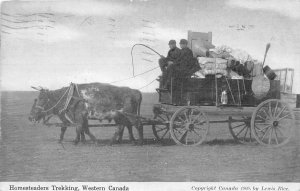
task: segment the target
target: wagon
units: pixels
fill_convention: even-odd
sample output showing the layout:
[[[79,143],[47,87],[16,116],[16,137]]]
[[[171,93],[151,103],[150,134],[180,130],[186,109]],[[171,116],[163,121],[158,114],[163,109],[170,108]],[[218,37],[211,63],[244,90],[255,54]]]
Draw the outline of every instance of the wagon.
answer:
[[[227,123],[230,132],[234,140],[243,144],[259,144],[271,147],[276,147],[281,146],[287,143],[293,134],[294,122],[294,114],[289,105],[280,99],[280,80],[270,80],[270,88],[266,95],[260,99],[256,98],[251,88],[253,79],[230,79],[225,76],[218,78],[214,75],[210,75],[205,78],[195,78],[191,77],[185,78],[173,78],[171,81],[171,86],[169,90],[158,88],[157,90],[159,97],[159,103],[153,106],[154,122],[151,126],[156,139],[161,141],[169,136],[179,145],[192,146],[198,145],[204,142],[208,134],[209,130],[211,124],[220,123]],[[227,104],[222,104],[221,99],[222,91],[225,87],[228,91],[228,100]]]

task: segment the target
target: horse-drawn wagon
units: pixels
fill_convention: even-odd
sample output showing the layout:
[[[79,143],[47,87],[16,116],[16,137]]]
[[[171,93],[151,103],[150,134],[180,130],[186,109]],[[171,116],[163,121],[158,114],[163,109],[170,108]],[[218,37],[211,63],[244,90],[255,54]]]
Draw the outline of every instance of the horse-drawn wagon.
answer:
[[[141,94],[139,91],[98,83],[77,85],[71,83],[70,87],[51,92],[41,91],[38,102],[33,105],[30,119],[41,119],[41,116],[52,113],[60,107],[58,114],[61,119],[64,119],[64,125],[72,124],[78,114],[77,118],[85,130],[90,135],[88,127],[104,126],[105,124],[93,125],[88,125],[88,119],[104,120],[107,116],[111,117],[118,113],[128,118],[125,123],[130,133],[130,137],[133,139],[131,128],[132,124],[136,126],[139,132],[140,141],[143,139],[143,126],[151,126],[155,137],[160,141],[169,136],[179,145],[189,146],[198,145],[204,142],[206,138],[211,124],[220,123],[227,123],[231,134],[236,141],[245,144],[251,144],[258,143],[267,146],[274,147],[281,146],[287,143],[293,134],[294,124],[294,114],[289,105],[280,99],[280,81],[270,75],[270,71],[268,70],[255,76],[251,75],[244,78],[235,78],[216,72],[214,74],[208,73],[204,76],[200,77],[195,74],[188,76],[173,77],[169,88],[163,90],[161,81],[157,91],[159,98],[158,103],[153,105],[154,118],[147,118],[140,115]],[[77,107],[79,101],[90,102],[90,107],[91,111],[83,114]],[[210,67],[214,65],[214,71],[217,71],[218,58],[211,58],[201,57],[210,61]],[[192,43],[194,39],[189,37],[190,44],[193,51]],[[62,127],[61,141],[66,127]],[[80,127],[78,131],[76,140],[79,141]],[[121,117],[120,124],[124,122]],[[128,110],[120,109],[125,107]],[[258,72],[262,72],[262,67]],[[97,112],[102,113],[97,116]],[[74,115],[74,120],[70,119]],[[113,124],[106,124],[110,126]],[[105,112],[109,114],[103,114]]]

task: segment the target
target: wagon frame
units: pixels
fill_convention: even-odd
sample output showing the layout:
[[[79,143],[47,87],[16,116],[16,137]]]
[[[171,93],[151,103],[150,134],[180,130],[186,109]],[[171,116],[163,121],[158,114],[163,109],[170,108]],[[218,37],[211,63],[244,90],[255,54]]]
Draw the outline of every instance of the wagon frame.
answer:
[[[264,98],[250,103],[246,101],[243,105],[240,98],[239,104],[233,105],[221,105],[218,99],[218,84],[215,76],[210,81],[215,84],[213,90],[215,93],[210,103],[204,103],[192,104],[188,96],[188,92],[179,88],[181,93],[176,95],[174,85],[174,80],[173,78],[169,92],[163,89],[157,89],[159,96],[159,103],[153,106],[154,119],[157,124],[152,124],[152,128],[155,138],[161,141],[166,138],[168,134],[178,145],[191,146],[199,145],[204,142],[209,131],[210,124],[221,123],[227,123],[230,132],[235,141],[244,144],[259,144],[270,147],[277,147],[282,146],[289,141],[293,134],[295,119],[293,111],[288,104],[280,100],[280,82],[277,80],[270,80],[272,88]],[[228,116],[222,120],[213,120],[209,118],[216,115]],[[238,96],[241,97],[241,89],[238,89]],[[168,94],[169,100],[164,98],[164,94]],[[192,79],[199,82],[203,79]],[[177,97],[177,101],[173,100]],[[185,96],[181,94],[184,92]],[[253,83],[251,78],[250,82]],[[183,102],[183,97],[185,98]]]

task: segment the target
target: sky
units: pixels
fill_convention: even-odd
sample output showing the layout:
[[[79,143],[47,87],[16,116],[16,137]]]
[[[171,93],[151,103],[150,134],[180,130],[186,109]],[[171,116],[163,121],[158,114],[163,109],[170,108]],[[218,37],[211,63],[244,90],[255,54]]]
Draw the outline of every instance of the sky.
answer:
[[[276,0],[172,0],[90,0],[78,1],[2,1],[1,8],[1,52],[0,77],[2,90],[30,90],[30,86],[40,86],[55,89],[74,83],[87,83],[94,82],[111,83],[118,86],[128,86],[146,92],[154,92],[158,85],[156,79],[161,72],[157,67],[158,56],[146,48],[135,46],[132,52],[136,75],[151,70],[147,73],[127,80],[122,80],[132,77],[132,59],[131,54],[132,46],[137,43],[147,44],[161,54],[166,55],[168,50],[168,40],[175,39],[178,43],[181,38],[187,38],[187,31],[212,32],[213,44],[217,46],[226,45],[236,49],[242,49],[258,60],[263,60],[266,43],[272,43],[265,63],[273,69],[290,67],[295,69],[293,93],[300,93],[300,4],[300,0],[288,0],[284,1]],[[245,30],[238,30],[242,25],[246,26]]]

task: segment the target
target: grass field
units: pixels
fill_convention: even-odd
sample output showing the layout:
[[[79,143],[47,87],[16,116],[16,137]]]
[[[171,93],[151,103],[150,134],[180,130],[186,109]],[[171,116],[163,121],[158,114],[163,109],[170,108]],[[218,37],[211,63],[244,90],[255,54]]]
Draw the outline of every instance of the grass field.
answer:
[[[295,134],[289,143],[282,147],[274,149],[267,148],[259,145],[248,146],[235,143],[230,135],[227,124],[220,124],[212,126],[207,141],[202,145],[195,147],[188,147],[178,146],[172,143],[163,145],[155,141],[150,127],[145,127],[144,136],[146,140],[144,146],[134,146],[128,142],[128,132],[124,133],[124,144],[108,146],[108,142],[114,131],[114,127],[98,128],[91,128],[92,133],[98,138],[100,144],[96,145],[91,143],[74,145],[72,141],[75,137],[75,128],[69,128],[66,133],[63,146],[57,143],[60,131],[58,127],[45,127],[41,125],[32,125],[28,120],[28,114],[37,92],[3,92],[1,100],[0,172],[0,181],[270,181],[275,182],[284,181],[300,182],[299,121],[297,125]],[[143,94],[142,115],[152,117],[152,104],[157,102],[156,94]]]

